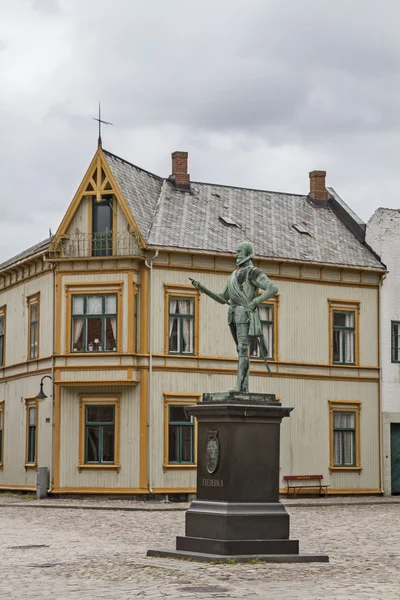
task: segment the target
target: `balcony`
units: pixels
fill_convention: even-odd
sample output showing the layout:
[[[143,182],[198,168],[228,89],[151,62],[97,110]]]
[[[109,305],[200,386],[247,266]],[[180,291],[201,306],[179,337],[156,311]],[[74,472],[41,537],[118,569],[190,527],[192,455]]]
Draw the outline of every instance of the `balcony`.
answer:
[[[77,230],[74,234],[64,235],[57,241],[54,236],[50,243],[47,257],[51,260],[99,257],[137,256],[142,255],[142,250],[140,246],[138,234],[129,231],[123,232],[114,232],[110,231],[105,233],[83,233]]]

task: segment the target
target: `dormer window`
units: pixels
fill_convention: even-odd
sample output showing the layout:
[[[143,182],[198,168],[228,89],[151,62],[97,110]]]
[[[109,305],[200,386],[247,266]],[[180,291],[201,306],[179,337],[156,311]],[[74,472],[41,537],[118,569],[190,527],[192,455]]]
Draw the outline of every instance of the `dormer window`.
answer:
[[[92,256],[111,256],[113,253],[113,200],[112,196],[105,196],[98,202],[94,197],[93,202],[92,234]]]

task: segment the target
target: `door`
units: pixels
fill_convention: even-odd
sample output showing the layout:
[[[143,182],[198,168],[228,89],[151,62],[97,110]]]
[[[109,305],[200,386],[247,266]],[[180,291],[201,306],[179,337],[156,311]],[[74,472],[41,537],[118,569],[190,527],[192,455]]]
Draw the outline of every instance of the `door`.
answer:
[[[92,256],[112,256],[112,241],[113,233],[112,228],[113,218],[112,199],[104,199],[104,197],[100,203],[93,199],[93,212],[92,235]]]
[[[391,426],[391,487],[392,495],[400,494],[400,423],[392,423]]]

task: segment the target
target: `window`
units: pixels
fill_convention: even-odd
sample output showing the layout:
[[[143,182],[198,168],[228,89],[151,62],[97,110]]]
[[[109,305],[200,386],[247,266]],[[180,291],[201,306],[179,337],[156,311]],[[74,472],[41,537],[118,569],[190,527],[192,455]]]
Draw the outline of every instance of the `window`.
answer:
[[[400,362],[400,321],[392,321],[391,326],[391,350],[392,362]]]
[[[92,200],[93,204],[93,208],[92,213],[93,217],[92,228],[92,256],[111,256],[113,253],[113,201],[111,196],[107,196],[98,201],[95,199]]]
[[[266,359],[276,360],[275,348],[277,344],[275,328],[276,326],[277,301],[270,303],[263,303],[259,305],[259,314],[263,330],[263,336],[265,345],[267,349]],[[262,358],[260,352],[258,340],[253,339],[250,344],[250,358]]]
[[[80,410],[80,440],[79,468],[110,468],[119,469],[119,397],[113,397],[103,398],[93,398],[81,397]]]
[[[0,308],[0,367],[4,366],[5,362],[5,340],[6,318],[6,307],[4,306]]]
[[[38,441],[37,430],[38,408],[38,403],[36,399],[26,399],[26,446],[25,467],[36,467],[37,463],[37,457]]]
[[[111,352],[117,350],[117,294],[92,294],[88,295],[72,295],[72,319],[71,346],[74,352]]]
[[[194,418],[186,415],[185,408],[189,406],[194,405],[200,400],[200,395],[179,397],[180,395],[164,394],[165,412],[165,437],[164,468],[173,467],[195,467],[196,463],[196,442],[197,432]]]
[[[359,365],[358,350],[358,333],[359,311],[359,302],[354,302],[335,300],[329,300],[330,306],[330,363],[340,365]]]
[[[194,298],[170,297],[169,302],[169,331],[168,335],[169,341],[168,349],[169,353],[186,354],[194,354]]]
[[[32,296],[27,299],[28,307],[28,359],[31,360],[37,359],[39,356],[39,316],[40,296],[38,292],[36,295]]]
[[[175,284],[164,284],[165,296],[165,354],[174,355],[193,355],[198,356],[199,352],[199,320],[200,292],[191,286]]]
[[[0,467],[4,466],[3,465],[4,447],[4,401],[0,401]]]
[[[330,401],[331,453],[330,468],[342,470],[350,469],[360,469],[360,411],[361,403],[358,401],[349,402],[345,401]]]

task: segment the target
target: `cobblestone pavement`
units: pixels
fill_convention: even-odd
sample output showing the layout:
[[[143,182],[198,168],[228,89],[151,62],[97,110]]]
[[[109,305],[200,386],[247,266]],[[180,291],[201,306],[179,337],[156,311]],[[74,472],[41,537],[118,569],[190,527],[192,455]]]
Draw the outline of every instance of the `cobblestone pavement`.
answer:
[[[28,506],[0,506],[0,599],[99,599],[122,600],[137,598],[222,598],[306,600],[334,599],[347,600],[398,600],[400,596],[400,548],[399,543],[400,521],[400,505],[383,503],[378,505],[288,507],[291,514],[291,538],[300,540],[301,552],[329,553],[330,564],[255,564],[239,565],[205,564],[167,559],[154,559],[145,557],[147,548],[174,548],[174,536],[183,534],[184,516],[182,512],[150,511],[123,512],[106,510],[58,509],[36,510]]]

